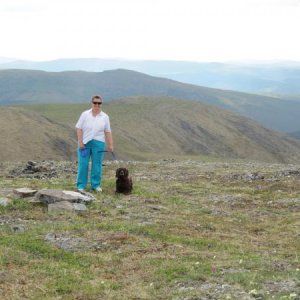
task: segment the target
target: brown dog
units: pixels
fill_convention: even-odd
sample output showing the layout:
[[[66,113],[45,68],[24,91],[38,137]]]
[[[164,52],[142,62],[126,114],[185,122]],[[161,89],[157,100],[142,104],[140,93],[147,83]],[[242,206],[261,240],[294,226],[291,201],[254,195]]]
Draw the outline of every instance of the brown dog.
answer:
[[[130,194],[132,190],[133,185],[132,183],[132,179],[133,178],[129,177],[129,172],[127,168],[118,168],[116,171],[116,179],[117,177],[116,184],[116,193]]]

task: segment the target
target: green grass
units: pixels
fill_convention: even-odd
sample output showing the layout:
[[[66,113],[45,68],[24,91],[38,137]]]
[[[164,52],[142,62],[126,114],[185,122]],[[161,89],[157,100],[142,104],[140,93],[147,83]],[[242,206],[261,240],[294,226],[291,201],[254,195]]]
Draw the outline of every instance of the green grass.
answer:
[[[15,197],[7,207],[0,207],[0,299],[185,299],[230,299],[243,299],[255,290],[263,299],[290,299],[292,292],[300,296],[299,245],[299,205],[287,205],[282,199],[296,199],[300,183],[298,178],[281,178],[277,184],[283,191],[280,195],[276,189],[269,189],[269,181],[249,182],[227,179],[228,169],[216,163],[200,164],[187,164],[181,161],[181,164],[140,163],[128,166],[134,179],[134,192],[128,196],[115,194],[114,164],[104,167],[103,193],[94,195],[98,198],[84,214],[48,214],[45,207]],[[74,177],[43,180],[20,178],[13,180],[1,176],[0,193],[6,187],[22,187],[74,189]],[[73,241],[73,250],[64,250],[58,241]],[[277,170],[271,165],[257,165],[258,169],[265,168],[272,177]],[[48,242],[45,238],[50,232],[58,237],[55,243]],[[164,175],[168,180],[151,180]],[[16,225],[22,226],[23,230],[13,230]],[[237,172],[236,166],[232,165],[230,172]],[[210,177],[206,177],[208,170],[214,170]],[[239,163],[240,171],[248,166]],[[282,282],[286,285],[285,289],[281,286]],[[273,291],[269,288],[272,283]]]
[[[23,200],[18,199],[14,199],[14,200],[10,202],[7,206],[0,206],[0,212],[4,214],[5,212],[16,211],[28,211],[33,209],[33,205],[30,203]]]

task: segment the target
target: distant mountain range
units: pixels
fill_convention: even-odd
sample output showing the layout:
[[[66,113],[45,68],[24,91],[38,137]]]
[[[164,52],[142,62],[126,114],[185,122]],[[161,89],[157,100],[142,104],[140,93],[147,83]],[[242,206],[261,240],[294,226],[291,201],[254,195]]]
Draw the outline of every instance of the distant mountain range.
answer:
[[[163,77],[187,83],[221,89],[233,90],[282,97],[289,99],[300,100],[300,62],[279,62],[242,64],[234,63],[204,63],[177,61],[149,61],[110,59],[89,58],[75,59],[63,59],[39,62],[8,59],[1,58],[0,63],[0,69],[24,69],[41,70],[50,72],[71,71],[79,71],[100,72],[105,70],[122,69],[133,70],[155,76]]]
[[[118,158],[127,160],[134,159],[142,160],[151,158],[194,157],[202,158],[211,157],[225,159],[241,159],[274,162],[300,162],[300,142],[280,133],[265,128],[251,120],[231,112],[223,110],[218,107],[198,102],[188,101],[163,96],[157,97],[142,96],[138,97],[130,97],[104,104],[102,109],[110,115],[115,144],[115,151]],[[63,103],[65,104],[38,104],[13,107],[0,106],[0,117],[1,135],[3,141],[0,145],[0,161],[7,161],[33,159],[72,159],[76,159],[76,143],[74,126],[81,112],[90,107],[90,103],[82,104]]]
[[[293,132],[288,135],[294,138],[299,139],[300,139],[300,131],[296,131],[298,132]]]
[[[208,103],[243,115],[251,118],[270,128],[286,132],[295,132],[300,130],[300,120],[299,116],[300,106],[300,102],[262,96],[232,91],[216,89],[181,83],[168,79],[150,76],[142,73],[126,70],[115,70],[100,72],[68,71],[69,72],[50,72],[27,70],[0,70],[0,104],[5,105],[9,105],[19,103],[62,103],[66,102],[71,103],[89,102],[92,95],[101,93],[106,101],[114,100],[128,96],[170,96],[186,100],[190,100]]]

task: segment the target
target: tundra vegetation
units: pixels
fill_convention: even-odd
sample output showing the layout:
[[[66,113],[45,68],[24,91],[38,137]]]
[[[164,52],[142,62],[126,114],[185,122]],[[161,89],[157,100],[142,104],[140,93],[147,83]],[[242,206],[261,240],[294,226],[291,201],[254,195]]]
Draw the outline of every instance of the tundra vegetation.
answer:
[[[43,161],[44,166],[32,174],[23,173],[25,162],[0,163],[0,197],[3,201],[0,210],[0,299],[208,299],[300,299],[300,264],[299,260],[300,238],[300,165],[238,161],[234,160],[176,159],[172,157],[157,161],[140,162],[136,161],[105,161],[103,193],[94,195],[97,200],[88,205],[88,210],[81,213],[69,213],[65,212],[49,213],[45,205],[35,202],[33,197],[21,198],[12,192],[15,188],[26,187],[38,190],[45,188],[68,190],[73,190],[76,173],[76,164],[72,162]],[[120,166],[127,167],[135,183],[132,195],[115,195],[115,169]]]

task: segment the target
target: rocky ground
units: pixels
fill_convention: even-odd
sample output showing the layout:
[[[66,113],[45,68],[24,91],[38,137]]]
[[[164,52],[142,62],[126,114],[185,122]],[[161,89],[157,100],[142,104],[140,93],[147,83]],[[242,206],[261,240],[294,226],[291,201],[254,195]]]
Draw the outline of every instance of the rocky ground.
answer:
[[[50,189],[75,191],[76,163],[47,161],[38,162],[0,163],[0,231],[2,242],[0,246],[0,299],[125,299],[300,299],[300,189],[300,166],[237,161],[227,162],[166,159],[154,162],[138,162],[106,161],[104,168],[103,194],[92,193],[95,199],[87,205],[87,210],[79,212],[49,212],[46,205],[35,200],[35,196],[22,198],[13,191],[23,187],[37,190]],[[115,170],[120,166],[126,166],[134,180],[134,192],[128,196],[115,194]]]

